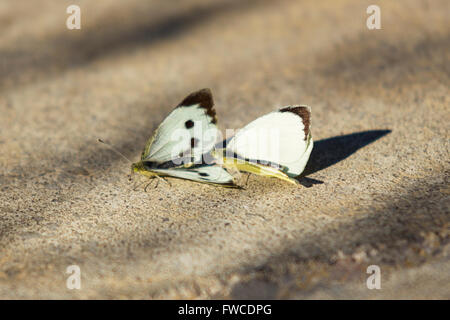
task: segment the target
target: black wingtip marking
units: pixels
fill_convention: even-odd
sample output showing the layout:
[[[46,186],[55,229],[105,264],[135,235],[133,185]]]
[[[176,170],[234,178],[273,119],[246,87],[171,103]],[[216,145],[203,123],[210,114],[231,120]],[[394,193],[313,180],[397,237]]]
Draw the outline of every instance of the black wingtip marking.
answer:
[[[278,110],[281,112],[290,112],[295,114],[301,118],[303,122],[304,125],[305,141],[310,133],[311,117],[311,115],[310,108],[306,106],[291,106]]]
[[[208,87],[203,89],[199,90],[190,94],[180,102],[177,107],[184,106],[198,105],[205,110],[206,114],[212,118],[212,123],[217,123],[216,111],[213,109],[214,104],[211,91]]]

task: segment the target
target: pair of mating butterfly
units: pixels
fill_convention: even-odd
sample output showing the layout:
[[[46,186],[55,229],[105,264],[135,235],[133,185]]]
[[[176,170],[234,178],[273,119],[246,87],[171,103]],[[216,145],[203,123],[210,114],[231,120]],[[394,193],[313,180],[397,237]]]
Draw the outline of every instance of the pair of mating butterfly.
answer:
[[[310,130],[310,108],[306,106],[288,106],[258,118],[247,125],[223,145],[218,148],[214,141],[215,133],[220,132],[217,127],[216,113],[213,107],[213,99],[210,89],[202,89],[187,96],[167,117],[159,126],[147,143],[139,162],[132,164],[132,170],[147,177],[158,178],[166,176],[231,187],[237,186],[234,177],[225,169],[234,170],[281,179],[291,183],[298,183],[293,178],[301,174],[305,167],[313,147],[313,142]],[[277,150],[264,148],[265,144],[275,137]],[[212,133],[213,140],[205,138],[205,132]],[[254,146],[262,146],[259,150]],[[211,161],[204,161],[207,157]]]

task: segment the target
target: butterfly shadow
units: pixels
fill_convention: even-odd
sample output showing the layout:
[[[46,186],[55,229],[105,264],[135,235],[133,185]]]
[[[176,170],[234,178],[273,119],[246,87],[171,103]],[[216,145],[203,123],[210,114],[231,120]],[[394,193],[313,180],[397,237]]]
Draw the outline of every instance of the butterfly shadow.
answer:
[[[373,142],[390,133],[392,130],[370,130],[324,139],[314,142],[314,146],[308,163],[302,175],[298,178],[300,183],[308,187],[309,187],[315,184],[320,184],[324,182],[315,179],[309,178],[307,176],[331,166],[345,159],[360,149]]]

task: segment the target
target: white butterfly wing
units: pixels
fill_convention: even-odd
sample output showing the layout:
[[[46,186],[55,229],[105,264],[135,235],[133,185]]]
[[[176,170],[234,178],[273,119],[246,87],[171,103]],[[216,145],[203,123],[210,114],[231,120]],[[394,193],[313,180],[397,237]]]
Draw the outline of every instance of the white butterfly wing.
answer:
[[[216,117],[211,93],[209,89],[202,89],[187,96],[165,119],[159,126],[147,144],[142,155],[141,160],[159,163],[168,161],[185,156],[191,155],[195,161],[201,160],[201,155],[211,150],[216,142],[219,132],[216,123]]]
[[[219,184],[234,185],[233,176],[229,174],[226,170],[219,166],[204,166],[200,167],[190,168],[188,169],[184,168],[162,169],[152,169],[152,171],[165,175],[173,177],[191,180],[199,182],[208,183]]]
[[[306,106],[289,106],[263,116],[251,122],[237,133],[226,145],[227,154],[231,152],[247,160],[260,161],[279,164],[287,168],[287,174],[292,177],[297,176],[303,171],[308,160],[313,147],[313,142],[310,130],[310,108]]]

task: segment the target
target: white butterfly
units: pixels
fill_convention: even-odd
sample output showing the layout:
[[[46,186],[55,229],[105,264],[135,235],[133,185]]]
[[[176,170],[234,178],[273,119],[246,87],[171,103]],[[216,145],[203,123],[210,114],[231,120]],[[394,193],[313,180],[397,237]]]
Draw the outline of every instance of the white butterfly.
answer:
[[[313,147],[313,141],[310,129],[311,119],[311,108],[306,106],[288,106],[258,118],[247,125],[228,141],[224,150],[214,153],[224,157],[220,160],[224,168],[235,168],[241,171],[264,176],[275,177],[295,184],[299,182],[293,178],[301,174],[307,163]]]
[[[216,113],[213,107],[213,101],[210,89],[202,89],[187,96],[166,118],[159,126],[147,143],[143,151],[139,162],[132,164],[133,171],[148,177],[154,177],[167,176],[191,180],[204,183],[219,184],[225,186],[235,186],[233,177],[222,167],[203,163],[203,157],[211,152],[220,133],[216,125]]]

